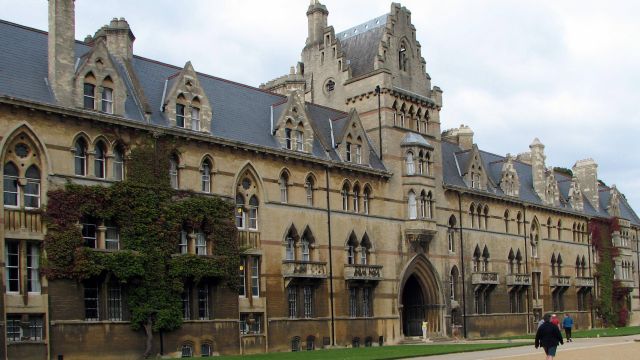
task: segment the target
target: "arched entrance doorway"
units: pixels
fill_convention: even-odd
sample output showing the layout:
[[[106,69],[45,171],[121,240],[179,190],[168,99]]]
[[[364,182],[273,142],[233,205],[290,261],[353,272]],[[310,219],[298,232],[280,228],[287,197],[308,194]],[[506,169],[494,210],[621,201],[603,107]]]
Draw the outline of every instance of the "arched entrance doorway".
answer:
[[[404,316],[403,329],[405,336],[422,336],[422,322],[425,321],[425,305],[423,292],[420,284],[414,275],[411,275],[405,284],[402,295],[403,311]]]
[[[401,287],[400,295],[402,330],[404,336],[422,336],[422,323],[427,321],[427,333],[437,333],[442,334],[443,330],[443,312],[445,308],[442,299],[441,287],[433,267],[424,255],[417,255],[405,270]]]

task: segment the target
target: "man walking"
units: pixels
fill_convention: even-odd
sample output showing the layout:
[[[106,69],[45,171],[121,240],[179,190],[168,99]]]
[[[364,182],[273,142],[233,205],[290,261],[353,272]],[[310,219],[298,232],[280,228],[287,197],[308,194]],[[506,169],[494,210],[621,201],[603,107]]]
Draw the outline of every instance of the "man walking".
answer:
[[[571,316],[567,313],[566,312],[562,322],[562,327],[564,328],[565,332],[565,336],[567,340],[567,342],[572,342],[572,328],[574,324],[574,321]]]
[[[563,344],[563,339],[559,327],[551,323],[551,315],[545,314],[544,318],[544,322],[538,329],[536,333],[535,342],[535,346],[536,350],[539,346],[542,346],[545,352],[546,356],[546,360],[553,360],[553,358],[556,354],[558,344]]]

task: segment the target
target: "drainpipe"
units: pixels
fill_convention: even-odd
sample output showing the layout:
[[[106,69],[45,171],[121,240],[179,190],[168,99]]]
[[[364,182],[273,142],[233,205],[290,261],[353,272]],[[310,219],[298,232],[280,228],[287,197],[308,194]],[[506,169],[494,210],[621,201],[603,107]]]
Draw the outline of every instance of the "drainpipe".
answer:
[[[591,328],[595,327],[594,326],[593,320],[594,322],[593,299],[594,293],[596,292],[595,285],[595,278],[594,281],[594,287],[591,292],[589,301],[590,305],[589,304],[590,310],[590,328]],[[589,231],[589,235],[587,235],[588,247],[588,253],[589,273],[589,277],[592,277],[592,265],[591,260],[592,246],[590,233],[589,229],[589,225],[586,230]],[[591,220],[587,219],[587,224],[589,224]]]
[[[381,114],[381,90],[380,85],[376,85],[375,91],[378,97],[378,113],[379,133],[379,157],[381,161],[383,159],[382,140],[382,135]]]
[[[328,237],[329,257],[329,270],[330,300],[331,328],[331,338],[332,346],[336,346],[335,337],[335,325],[334,302],[333,275],[332,258],[332,246],[331,223],[330,196],[329,185],[329,165],[325,169],[326,188],[327,216]]]
[[[525,262],[525,272],[531,275],[531,279],[532,279],[531,283],[533,286],[533,273],[529,272],[527,240],[526,211],[526,207],[523,203],[522,207],[523,209],[523,231]],[[530,316],[532,316],[532,296],[530,297],[532,290],[530,293],[530,287],[528,287],[526,291],[527,305],[527,314],[526,318],[527,326],[527,333],[531,327],[530,320]]]
[[[463,337],[467,339],[467,328],[466,305],[466,295],[465,284],[466,280],[465,275],[465,265],[464,256],[463,237],[462,216],[461,197],[461,193],[458,191],[459,218],[460,247],[461,274],[462,278],[462,294],[463,326]]]

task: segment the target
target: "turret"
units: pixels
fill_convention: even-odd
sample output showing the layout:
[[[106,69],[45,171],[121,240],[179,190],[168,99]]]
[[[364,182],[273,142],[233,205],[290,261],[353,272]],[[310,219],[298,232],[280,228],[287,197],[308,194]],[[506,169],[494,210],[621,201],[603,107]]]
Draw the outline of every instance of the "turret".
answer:
[[[323,38],[324,30],[327,26],[328,22],[328,15],[329,13],[325,5],[323,5],[317,0],[312,0],[306,14],[308,18],[308,37],[306,41],[306,46],[307,46],[322,42]]]
[[[581,190],[590,203],[596,210],[599,209],[599,201],[597,173],[597,163],[592,159],[584,159],[576,162],[572,169],[573,173],[579,182]]]
[[[135,37],[132,32],[128,23],[124,18],[113,18],[109,25],[105,25],[97,31],[92,40],[92,43],[102,37],[103,37],[110,54],[119,60],[131,60],[133,56],[133,42],[135,41]]]

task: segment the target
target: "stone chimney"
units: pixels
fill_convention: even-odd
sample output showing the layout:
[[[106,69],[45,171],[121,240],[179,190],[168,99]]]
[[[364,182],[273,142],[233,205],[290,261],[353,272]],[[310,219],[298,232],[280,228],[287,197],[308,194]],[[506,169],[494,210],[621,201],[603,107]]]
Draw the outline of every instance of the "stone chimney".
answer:
[[[599,209],[599,201],[597,173],[597,165],[593,159],[584,159],[576,162],[572,169],[573,173],[580,185],[582,192],[591,204],[596,210]]]
[[[108,26],[107,24],[97,31],[93,38],[93,42],[97,40],[101,37],[105,39],[105,42],[110,54],[119,60],[131,60],[133,56],[133,42],[135,41],[135,37],[131,30],[127,21],[123,18],[117,19],[118,18],[113,18]]]
[[[469,126],[466,126],[462,123],[459,128],[450,129],[443,132],[442,135],[442,139],[456,144],[464,150],[470,150],[473,146],[473,139],[474,133]]]
[[[546,199],[545,193],[546,187],[546,168],[545,163],[546,157],[544,153],[544,145],[540,142],[538,138],[535,138],[530,146],[531,158],[532,178],[534,190],[541,199]]]
[[[74,0],[49,0],[48,17],[49,28],[48,39],[48,82],[59,104],[67,106],[71,106],[73,102],[73,79],[75,72],[75,7]]]
[[[308,23],[308,37],[306,41],[307,46],[322,42],[323,40],[324,30],[327,26],[329,13],[325,5],[323,5],[317,0],[311,0],[310,5],[307,11]]]

